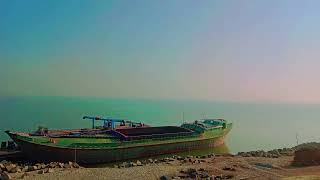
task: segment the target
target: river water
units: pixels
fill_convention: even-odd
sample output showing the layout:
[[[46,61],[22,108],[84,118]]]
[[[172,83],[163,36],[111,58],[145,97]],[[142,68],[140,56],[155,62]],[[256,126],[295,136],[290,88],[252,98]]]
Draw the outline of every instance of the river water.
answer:
[[[319,141],[320,134],[319,130],[320,124],[320,105],[314,104],[282,104],[260,103],[241,103],[200,101],[182,100],[161,100],[127,99],[93,98],[75,97],[0,97],[0,140],[7,140],[4,130],[27,131],[35,130],[39,125],[51,128],[76,128],[91,127],[91,121],[83,120],[81,116],[88,115],[95,115],[118,118],[123,118],[145,123],[153,126],[166,125],[179,125],[184,121],[190,121],[202,118],[223,118],[234,123],[233,128],[227,138],[226,143],[230,152],[236,153],[236,152],[262,149],[266,150],[277,148],[294,146],[298,143],[314,141]]]

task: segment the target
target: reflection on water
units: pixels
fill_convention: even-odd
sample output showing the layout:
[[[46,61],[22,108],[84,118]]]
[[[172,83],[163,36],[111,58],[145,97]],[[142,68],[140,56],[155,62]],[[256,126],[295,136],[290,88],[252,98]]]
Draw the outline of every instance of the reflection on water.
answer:
[[[229,153],[229,149],[226,144],[224,144],[218,147],[205,149],[188,151],[179,153],[172,154],[168,154],[156,156],[148,157],[146,158],[132,159],[124,161],[119,161],[111,163],[95,165],[89,165],[86,167],[112,167],[115,165],[121,164],[123,162],[136,162],[137,160],[144,161],[142,160],[155,159],[161,159],[175,155],[183,157],[190,156],[201,156],[211,154],[225,154]]]

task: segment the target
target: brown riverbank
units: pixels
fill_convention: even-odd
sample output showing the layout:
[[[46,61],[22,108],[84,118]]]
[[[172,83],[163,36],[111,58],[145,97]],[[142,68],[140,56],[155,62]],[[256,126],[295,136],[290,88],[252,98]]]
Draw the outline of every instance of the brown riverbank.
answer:
[[[143,179],[147,180],[152,179],[190,179],[194,178],[203,179],[270,179],[278,179],[296,176],[309,175],[320,176],[320,166],[305,167],[299,168],[290,166],[294,156],[285,156],[277,158],[255,157],[227,156],[220,156],[203,159],[199,162],[181,162],[177,160],[157,163],[152,163],[141,166],[137,166],[125,168],[114,168],[110,167],[96,168],[56,168],[53,172],[49,173],[40,174],[36,172],[32,172],[27,175],[22,175],[25,173],[15,173],[12,177],[17,178],[30,179],[48,180],[49,179],[111,179]],[[200,160],[196,158],[189,158],[195,161]]]
[[[111,167],[89,168],[76,168],[71,166],[62,168],[58,167],[50,168],[50,170],[46,167],[34,171],[10,173],[10,176],[15,179],[37,179],[41,180],[56,179],[119,179],[143,179],[147,180],[152,179],[195,179],[193,178],[203,179],[279,179],[297,176],[307,176],[313,175],[313,178],[320,176],[320,166],[302,167],[295,167],[291,166],[294,156],[282,156],[277,158],[259,157],[247,157],[226,155],[224,156],[215,156],[204,158],[188,157],[187,161],[183,160],[179,160],[172,158],[155,163],[154,162],[145,164],[137,162],[131,167]]]
[[[29,164],[31,165],[21,164],[0,163],[0,168],[5,168],[9,167],[8,171],[11,178],[18,179],[42,179],[46,180],[51,179],[119,179],[140,179],[144,180],[155,179],[284,179],[320,179],[320,166],[297,167],[292,165],[294,160],[294,148],[285,148],[266,152],[262,151],[255,151],[240,153],[237,155],[217,155],[211,154],[204,156],[185,156],[187,157],[173,156],[159,159],[137,160],[130,162],[124,162],[105,167],[94,167],[88,168],[80,167],[74,163]]]

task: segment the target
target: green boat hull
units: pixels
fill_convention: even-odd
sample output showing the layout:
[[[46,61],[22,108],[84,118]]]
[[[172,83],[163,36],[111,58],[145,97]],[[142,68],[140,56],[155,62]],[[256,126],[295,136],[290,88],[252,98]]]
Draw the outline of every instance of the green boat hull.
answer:
[[[73,161],[83,164],[108,163],[110,162],[149,157],[166,154],[170,154],[189,151],[201,149],[214,148],[223,145],[225,137],[230,129],[225,129],[223,133],[219,136],[210,138],[203,138],[188,140],[165,143],[147,144],[129,147],[101,148],[81,148],[73,147],[75,148],[59,147],[50,146],[43,144],[35,143],[18,138],[19,135],[14,133],[8,132],[8,135],[18,144],[22,151],[25,156],[29,159],[36,161],[56,161],[60,162]]]

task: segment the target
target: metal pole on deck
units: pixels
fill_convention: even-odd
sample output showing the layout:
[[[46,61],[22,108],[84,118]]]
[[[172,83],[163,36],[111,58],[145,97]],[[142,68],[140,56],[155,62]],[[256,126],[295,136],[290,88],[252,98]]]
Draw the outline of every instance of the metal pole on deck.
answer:
[[[182,111],[182,120],[184,124],[185,122],[184,111],[183,113]]]

